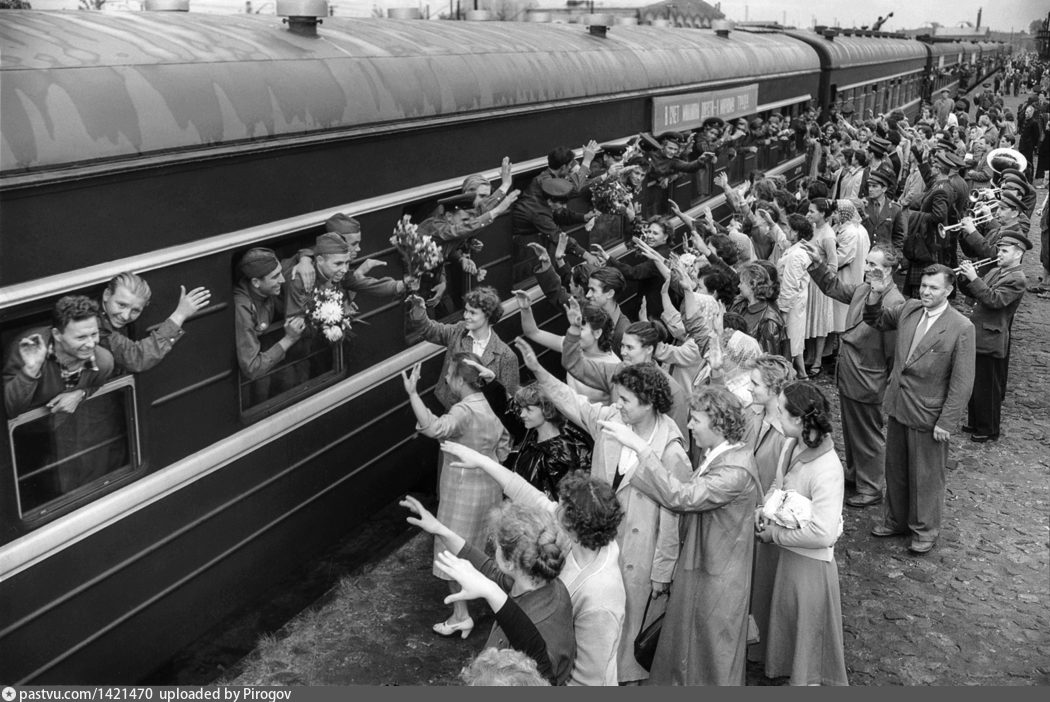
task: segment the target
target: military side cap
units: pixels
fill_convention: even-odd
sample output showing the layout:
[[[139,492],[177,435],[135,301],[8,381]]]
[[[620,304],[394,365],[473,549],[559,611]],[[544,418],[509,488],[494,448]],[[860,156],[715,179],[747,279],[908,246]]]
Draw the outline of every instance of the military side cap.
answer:
[[[327,232],[317,237],[314,248],[315,254],[319,255],[340,254],[345,254],[349,253],[349,247],[342,235],[332,232]]]
[[[606,144],[601,146],[601,152],[615,158],[619,158],[623,156],[627,149],[626,144]]]
[[[1008,244],[1016,246],[1024,251],[1027,251],[1033,248],[1033,244],[1019,229],[1009,228],[1002,233],[996,245]]]
[[[573,186],[568,180],[560,178],[553,178],[544,181],[541,186],[542,191],[548,198],[556,200],[567,200],[573,190]]]
[[[1024,207],[1022,199],[1016,193],[1005,189],[1000,192],[999,197],[1000,202],[1004,205],[1018,211],[1024,211]]]
[[[337,213],[325,221],[325,226],[326,232],[332,232],[340,234],[354,234],[362,232],[361,226],[357,220],[343,213]]]
[[[266,248],[253,248],[243,255],[238,265],[241,274],[246,278],[263,278],[271,273],[280,266],[280,262],[273,250]]]
[[[475,195],[468,193],[459,193],[439,200],[438,204],[442,206],[446,212],[450,212],[459,210],[470,209],[474,208]]]

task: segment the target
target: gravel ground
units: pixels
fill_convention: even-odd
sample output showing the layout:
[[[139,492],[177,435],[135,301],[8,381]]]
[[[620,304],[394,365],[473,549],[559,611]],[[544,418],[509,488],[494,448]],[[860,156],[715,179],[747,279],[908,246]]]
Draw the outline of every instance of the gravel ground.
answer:
[[[881,517],[882,506],[861,510],[845,507],[845,531],[836,548],[841,584],[847,668],[851,685],[1046,685],[1050,682],[1050,419],[1050,300],[1027,294],[1014,321],[1014,343],[1001,440],[979,445],[961,433],[952,436],[944,525],[938,547],[923,557],[909,554],[904,538],[876,539],[867,532]],[[261,638],[255,651],[228,668],[217,683],[241,685],[454,685],[460,668],[482,646],[493,619],[481,606],[471,605],[477,627],[466,641],[442,638],[431,632],[431,625],[447,616],[444,584],[430,576],[430,539],[418,533],[389,555],[346,576],[322,598],[275,633]],[[1035,227],[1030,236],[1037,248],[1025,256],[1024,266],[1032,286],[1039,280],[1039,231]],[[769,681],[755,666],[748,671],[748,685],[782,684],[785,680]],[[833,381],[826,373],[818,381],[838,410]],[[397,519],[395,508],[388,511],[387,519]],[[1039,203],[1048,195],[1042,187]]]

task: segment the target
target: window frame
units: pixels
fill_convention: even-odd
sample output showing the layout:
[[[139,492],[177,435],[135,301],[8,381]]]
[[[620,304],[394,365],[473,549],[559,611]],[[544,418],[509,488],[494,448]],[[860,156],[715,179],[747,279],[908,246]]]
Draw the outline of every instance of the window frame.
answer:
[[[109,380],[82,402],[88,402],[105,395],[130,389],[130,407],[124,407],[128,434],[129,464],[35,507],[23,511],[14,431],[20,427],[51,415],[50,410],[45,406],[32,409],[7,421],[8,440],[15,492],[14,496],[17,518],[22,524],[33,525],[56,516],[88,502],[85,498],[93,495],[101,489],[126,482],[142,473],[146,465],[142,454],[138,396],[134,374],[125,374]]]

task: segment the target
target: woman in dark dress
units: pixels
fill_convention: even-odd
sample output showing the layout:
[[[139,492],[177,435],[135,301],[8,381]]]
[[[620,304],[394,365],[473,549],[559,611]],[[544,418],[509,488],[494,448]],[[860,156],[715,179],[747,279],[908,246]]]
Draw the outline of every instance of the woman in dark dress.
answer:
[[[565,418],[542,392],[537,382],[519,388],[514,397],[514,404],[527,431],[513,464],[513,471],[524,478],[529,484],[541,491],[550,499],[557,499],[557,485],[567,473],[590,465],[592,442],[584,433],[566,422]]]

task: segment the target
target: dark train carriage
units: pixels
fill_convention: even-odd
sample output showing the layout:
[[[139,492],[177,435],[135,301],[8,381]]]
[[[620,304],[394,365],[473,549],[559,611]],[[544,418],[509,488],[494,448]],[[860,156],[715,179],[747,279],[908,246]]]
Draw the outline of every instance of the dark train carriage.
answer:
[[[922,95],[923,79],[927,64],[927,52],[922,44],[913,40],[867,32],[852,33],[848,30],[841,32],[789,31],[786,33],[810,44],[820,56],[822,69],[821,95],[825,105],[840,107],[849,104],[864,119],[899,108],[904,109],[908,115],[916,115]]]
[[[929,60],[927,71],[930,77],[930,93],[928,99],[932,101],[932,97],[942,90],[948,90],[950,94],[954,94],[959,88],[959,78],[961,66],[965,52],[959,42],[935,42],[926,45],[929,51]]]
[[[139,336],[162,321],[175,305],[179,285],[210,287],[212,304],[186,324],[186,335],[158,368],[107,384],[109,406],[119,407],[124,465],[93,482],[56,495],[32,492],[30,483],[54,467],[26,464],[20,432],[45,418],[38,412],[8,418],[0,459],[0,680],[27,683],[134,682],[218,621],[239,608],[399,494],[431,483],[436,446],[416,438],[398,373],[425,360],[424,383],[435,383],[443,349],[429,344],[406,344],[400,303],[365,304],[357,339],[333,352],[316,378],[258,405],[246,403],[234,350],[231,302],[235,261],[249,246],[264,245],[290,256],[312,241],[332,212],[350,212],[364,224],[363,257],[379,258],[396,277],[402,267],[387,238],[403,212],[423,216],[473,172],[493,177],[503,155],[515,162],[516,184],[525,185],[554,145],[626,139],[643,130],[687,128],[696,110],[732,108],[749,117],[776,109],[793,115],[818,94],[819,61],[811,49],[787,36],[617,26],[601,38],[579,26],[326,19],[317,39],[291,33],[273,16],[4,12],[0,77],[0,340],[5,350],[27,328],[44,322],[57,297],[71,293],[97,295],[105,280],[126,269],[144,274],[155,293],[138,326]],[[487,244],[478,261],[505,297],[512,286],[509,217],[480,234]],[[699,179],[686,179],[674,196],[692,207],[711,203]],[[763,168],[788,173],[802,161],[792,152],[766,153]],[[517,333],[517,315],[508,314],[498,329],[505,339]],[[557,311],[547,307],[537,315],[557,325]]]

